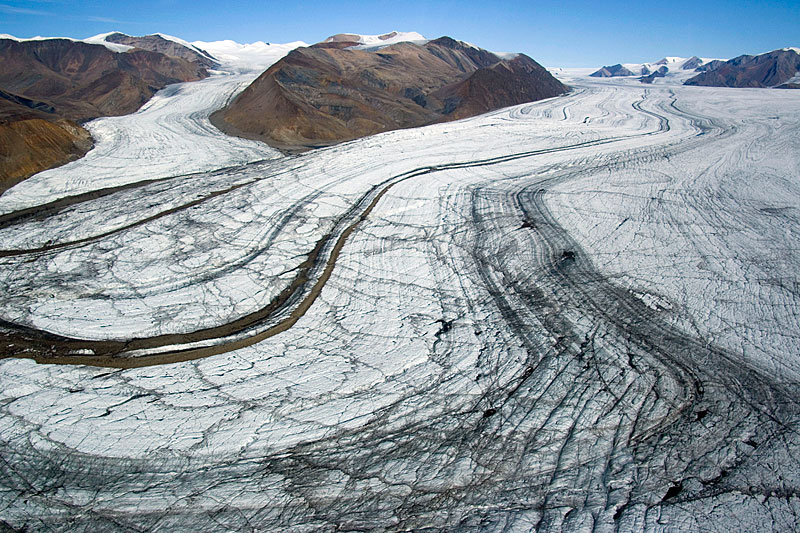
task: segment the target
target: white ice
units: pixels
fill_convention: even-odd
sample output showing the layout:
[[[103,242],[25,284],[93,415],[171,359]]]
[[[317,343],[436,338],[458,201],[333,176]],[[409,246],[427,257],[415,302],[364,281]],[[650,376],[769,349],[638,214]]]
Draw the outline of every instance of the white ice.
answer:
[[[43,365],[20,359],[0,360],[0,430],[9,480],[25,479],[0,496],[5,520],[22,525],[28,516],[109,518],[108,527],[267,529],[308,528],[372,529],[393,524],[399,529],[471,527],[498,530],[635,530],[732,528],[791,529],[798,524],[797,485],[797,419],[791,394],[800,379],[800,303],[798,299],[800,92],[643,85],[631,80],[587,78],[576,70],[552,69],[575,89],[568,95],[447,124],[390,132],[293,157],[279,158],[142,186],[77,205],[44,220],[27,220],[0,230],[3,247],[17,250],[62,243],[60,250],[0,258],[1,318],[63,335],[94,338],[137,337],[223,324],[267,304],[322,235],[347,227],[340,220],[364,193],[416,168],[436,167],[393,186],[349,238],[320,297],[293,328],[246,348],[191,362],[129,370]],[[221,76],[170,95],[170,107],[218,98]],[[204,150],[227,149],[231,140],[209,131],[197,133]],[[65,171],[94,176],[101,161],[86,158]],[[641,311],[628,333],[615,331],[628,309]],[[137,174],[137,162],[111,160],[109,167]],[[34,205],[58,195],[47,189],[19,205]],[[151,162],[170,157],[169,145],[154,145]],[[60,476],[51,490],[46,467],[56,462]],[[640,349],[632,339],[639,332],[655,349]],[[681,496],[667,501],[666,494],[680,482]],[[197,171],[220,168],[206,159]],[[87,180],[84,191],[108,182]],[[181,123],[178,115],[164,115],[166,123]],[[488,165],[478,161],[517,155]]]

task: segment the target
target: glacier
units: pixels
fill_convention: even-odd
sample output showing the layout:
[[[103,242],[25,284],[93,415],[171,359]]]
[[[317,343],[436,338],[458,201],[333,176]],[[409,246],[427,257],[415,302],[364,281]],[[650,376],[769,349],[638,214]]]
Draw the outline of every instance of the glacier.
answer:
[[[177,530],[392,530],[531,531],[791,530],[800,527],[798,448],[800,184],[800,101],[793,91],[684,87],[666,82],[646,88],[634,80],[594,79],[567,69],[555,72],[574,89],[567,95],[455,122],[381,134],[289,157],[256,142],[224,136],[206,118],[259,73],[250,56],[235,60],[239,48],[223,41],[215,49],[232,55],[211,79],[167,87],[137,114],[89,123],[98,146],[83,159],[38,175],[0,196],[0,327],[5,355],[0,364],[0,523],[11,528],[74,531]],[[215,55],[214,45],[194,43]]]

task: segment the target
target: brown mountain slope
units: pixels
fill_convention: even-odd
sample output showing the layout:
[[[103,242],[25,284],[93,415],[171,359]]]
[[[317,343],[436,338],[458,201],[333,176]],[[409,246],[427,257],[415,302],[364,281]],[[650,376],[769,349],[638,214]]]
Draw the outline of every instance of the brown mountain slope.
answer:
[[[30,176],[43,170],[64,164],[83,156],[92,146],[92,139],[88,132],[73,121],[55,116],[52,104],[43,101],[26,98],[0,89],[0,194]]]
[[[84,155],[92,147],[92,139],[88,132],[73,122],[66,119],[47,120],[36,117],[30,117],[9,122],[0,120],[0,194],[17,183],[40,171],[67,163]]]
[[[800,69],[800,54],[793,49],[782,49],[755,56],[743,55],[727,61],[714,61],[700,68],[704,71],[686,81],[684,85],[748,88],[762,88],[771,87],[794,88],[791,80],[796,78]]]
[[[226,108],[214,114],[211,119],[222,130],[232,134],[259,139],[279,148],[295,150],[331,144],[380,132],[469,117],[494,109],[563,94],[567,89],[536,62],[522,54],[506,61],[487,51],[444,37],[421,45],[407,42],[371,49],[353,49],[354,43],[342,36],[337,39],[293,51],[266,71]]]
[[[78,158],[91,148],[91,136],[75,122],[103,116],[123,115],[134,112],[158,90],[171,83],[197,80],[208,76],[203,65],[157,52],[137,49],[124,53],[115,53],[101,45],[58,39],[22,42],[9,39],[0,39],[0,193],[35,173]]]
[[[0,89],[28,98],[49,101],[59,115],[78,121],[103,116],[128,114],[136,110],[158,90],[171,83],[199,80],[207,76],[205,69],[184,59],[145,50],[134,49],[126,53],[115,53],[100,45],[90,44],[62,39],[20,42],[8,39],[0,39]]]
[[[435,92],[435,97],[445,103],[444,111],[448,120],[470,117],[518,103],[530,102],[547,98],[564,92],[564,86],[533,60],[527,56],[520,54],[514,58],[477,70],[466,79],[453,85],[445,87]]]

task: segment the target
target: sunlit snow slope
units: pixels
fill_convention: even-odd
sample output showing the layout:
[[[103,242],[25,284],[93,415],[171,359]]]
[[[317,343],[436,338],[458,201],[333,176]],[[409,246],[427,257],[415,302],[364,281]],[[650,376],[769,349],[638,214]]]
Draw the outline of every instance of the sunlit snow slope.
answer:
[[[568,77],[571,94],[452,123],[391,132],[286,159],[256,143],[223,137],[205,125],[206,114],[243,84],[249,74],[221,76],[168,90],[142,112],[114,123],[118,148],[35,177],[0,200],[0,311],[4,359],[0,363],[0,519],[13,528],[65,530],[390,530],[529,531],[793,530],[800,527],[798,443],[800,184],[800,97],[796,92],[643,85],[633,80]],[[163,138],[138,123],[160,108],[197,111],[165,120]],[[14,210],[124,182],[131,186],[75,197],[39,209],[35,217]],[[192,152],[176,157],[174,147],[195,127]],[[36,362],[84,362],[100,366],[40,364]]]

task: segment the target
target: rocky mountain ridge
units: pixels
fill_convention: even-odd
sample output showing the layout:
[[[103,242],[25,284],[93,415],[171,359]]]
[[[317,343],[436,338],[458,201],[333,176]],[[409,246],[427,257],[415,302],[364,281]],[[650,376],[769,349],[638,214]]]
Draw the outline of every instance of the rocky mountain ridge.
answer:
[[[800,48],[785,48],[756,55],[742,55],[729,60],[709,59],[694,56],[690,58],[668,57],[653,63],[633,64],[619,64],[603,67],[589,75],[598,78],[639,76],[641,83],[653,83],[656,78],[670,77],[686,85],[747,88],[800,88]]]
[[[130,36],[119,32],[115,32],[105,36],[104,41],[107,42],[121,44],[145,50],[161,53],[168,56],[181,58],[186,60],[203,68],[209,69],[218,66],[218,61],[211,55],[207,52],[188,43],[185,44],[178,42],[173,38],[169,39],[160,34],[155,34],[138,37]]]
[[[668,74],[682,76],[686,73],[710,62],[714,60],[693,56],[689,58],[675,57],[665,57],[657,61],[650,63],[630,63],[605,66],[590,74],[591,77],[626,77],[639,76],[639,80],[645,83],[652,83],[656,78],[668,76]]]
[[[520,54],[506,60],[493,53],[448,37],[428,41],[396,42],[383,46],[370,42],[355,34],[339,34],[315,45],[294,50],[267,70],[227,107],[212,115],[212,121],[222,130],[235,135],[259,139],[282,149],[299,150],[322,146],[394,129],[413,127],[472,116],[495,109],[563,94],[568,89],[531,58]],[[385,34],[387,42],[397,35]]]
[[[39,171],[67,162],[83,155],[91,146],[91,137],[78,123],[98,117],[122,115],[134,112],[159,90],[169,84],[202,79],[208,75],[206,68],[213,65],[213,59],[157,36],[136,38],[114,33],[117,45],[57,38],[24,40],[9,37],[0,39],[0,138],[4,147],[0,150],[0,192]]]
[[[800,50],[793,48],[785,48],[758,55],[742,55],[727,61],[715,61],[698,69],[699,74],[684,83],[687,85],[747,88],[765,88],[769,87],[791,89],[800,89]]]

